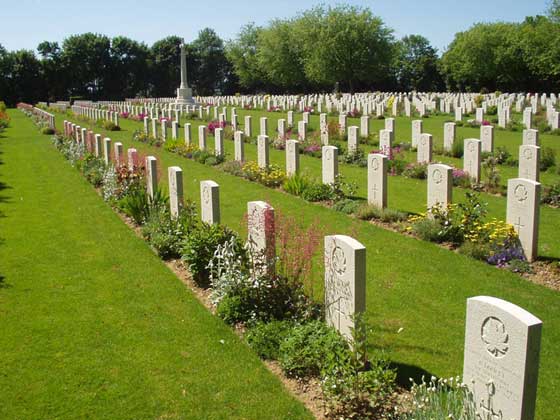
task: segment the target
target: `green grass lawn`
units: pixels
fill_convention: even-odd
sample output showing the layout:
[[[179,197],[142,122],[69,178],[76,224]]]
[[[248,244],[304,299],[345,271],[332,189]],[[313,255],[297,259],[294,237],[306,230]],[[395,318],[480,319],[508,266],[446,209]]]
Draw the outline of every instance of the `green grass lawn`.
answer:
[[[399,368],[402,378],[425,372],[443,376],[461,374],[462,367],[466,298],[479,295],[491,295],[514,302],[544,320],[537,411],[537,419],[556,419],[555,403],[560,382],[556,369],[560,361],[560,326],[560,293],[531,283],[513,274],[424,242],[379,228],[371,224],[353,219],[327,208],[309,203],[280,191],[270,189],[187,159],[162,149],[131,141],[132,131],[141,127],[138,123],[122,121],[123,132],[102,133],[123,143],[125,148],[135,146],[143,155],[156,155],[164,175],[168,166],[179,165],[184,171],[185,196],[199,203],[200,194],[199,185],[200,180],[212,179],[220,185],[222,222],[242,232],[247,201],[266,200],[279,212],[296,217],[305,224],[317,223],[328,234],[345,234],[354,237],[367,247],[367,320],[370,331],[368,341],[370,350],[384,350]],[[391,177],[390,206],[420,211],[425,201],[425,182]],[[548,254],[558,255],[558,244],[557,213],[544,209],[543,214],[543,241],[551,243]],[[493,215],[505,214],[505,199],[488,197]],[[321,164],[319,159],[302,156],[302,167]],[[280,162],[284,153],[271,151],[271,160]],[[356,176],[365,178],[365,168],[355,168]],[[245,145],[249,158],[254,157],[254,146]],[[320,273],[316,281],[317,288],[322,289],[323,279]],[[351,167],[342,165],[342,171],[347,175]],[[60,129],[64,118],[60,114],[57,118]],[[227,149],[231,152],[232,142],[226,141]],[[159,181],[166,188],[166,176]],[[544,230],[551,229],[547,237]],[[103,132],[95,127],[94,132]]]
[[[0,419],[264,419],[313,418],[303,406],[291,396],[251,351],[222,321],[210,314],[181,282],[119,218],[80,175],[52,146],[49,137],[38,134],[31,121],[18,111],[10,111],[12,126],[0,138],[0,210],[3,216],[0,220],[0,276]]]

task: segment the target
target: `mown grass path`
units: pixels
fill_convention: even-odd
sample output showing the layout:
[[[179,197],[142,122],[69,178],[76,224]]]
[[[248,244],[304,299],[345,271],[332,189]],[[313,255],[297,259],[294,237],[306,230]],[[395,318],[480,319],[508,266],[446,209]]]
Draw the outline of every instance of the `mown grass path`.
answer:
[[[0,219],[0,276],[0,419],[264,419],[312,419],[302,405],[291,397],[281,384],[227,326],[210,314],[154,254],[145,242],[136,236],[102,200],[93,189],[52,146],[49,137],[38,134],[31,121],[18,111],[11,111],[12,125],[0,138],[0,211],[4,214]]]
[[[359,221],[327,208],[309,203],[299,198],[247,181],[158,148],[131,140],[133,130],[142,127],[137,123],[123,122],[124,132],[105,132],[93,126],[93,131],[122,142],[125,148],[136,147],[141,154],[157,156],[161,174],[160,185],[167,189],[167,167],[177,165],[183,169],[185,196],[200,204],[200,180],[212,179],[220,185],[220,198],[222,213],[222,222],[239,231],[243,231],[243,218],[248,200],[268,200],[277,211],[296,218],[306,225],[316,222],[328,234],[346,234],[354,237],[367,247],[367,282],[366,289],[367,321],[370,328],[368,339],[370,352],[381,348],[400,368],[401,375],[406,381],[408,376],[427,372],[441,376],[462,374],[466,298],[479,295],[489,295],[508,300],[528,310],[544,321],[537,407],[537,419],[552,420],[557,418],[555,407],[560,380],[557,374],[560,361],[560,293],[531,283],[514,274],[441,248],[433,244],[382,229],[366,222]],[[321,267],[316,278],[316,289],[321,291],[323,283]],[[62,129],[63,115],[57,115],[58,128]],[[83,126],[84,122],[74,119],[76,123]],[[558,238],[557,230],[552,234]]]

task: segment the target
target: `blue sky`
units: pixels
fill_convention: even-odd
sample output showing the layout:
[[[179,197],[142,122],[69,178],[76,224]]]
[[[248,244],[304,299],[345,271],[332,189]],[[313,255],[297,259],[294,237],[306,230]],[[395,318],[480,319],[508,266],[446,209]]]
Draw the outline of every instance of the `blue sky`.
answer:
[[[259,1],[235,0],[111,0],[0,0],[2,13],[0,28],[0,44],[10,50],[25,48],[34,50],[40,41],[47,40],[60,42],[69,35],[86,32],[96,32],[111,36],[124,35],[150,44],[168,35],[182,36],[188,41],[196,38],[198,31],[206,27],[212,27],[224,39],[233,38],[241,26],[252,21],[262,26],[272,19],[290,17],[319,3],[331,5],[343,3],[368,7],[401,37],[408,34],[420,34],[426,36],[441,52],[451,41],[455,33],[468,28],[475,22],[504,21],[521,21],[527,15],[544,14],[549,0],[424,0],[320,1],[295,0]]]

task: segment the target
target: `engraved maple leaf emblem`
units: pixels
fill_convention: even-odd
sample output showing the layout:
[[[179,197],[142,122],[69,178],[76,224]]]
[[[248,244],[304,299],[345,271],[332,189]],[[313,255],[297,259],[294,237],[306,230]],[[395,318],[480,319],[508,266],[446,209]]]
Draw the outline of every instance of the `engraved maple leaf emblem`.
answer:
[[[487,351],[493,356],[497,358],[504,357],[509,348],[509,336],[506,331],[505,326],[502,321],[494,317],[489,317],[484,322],[482,326],[481,337],[486,346]]]

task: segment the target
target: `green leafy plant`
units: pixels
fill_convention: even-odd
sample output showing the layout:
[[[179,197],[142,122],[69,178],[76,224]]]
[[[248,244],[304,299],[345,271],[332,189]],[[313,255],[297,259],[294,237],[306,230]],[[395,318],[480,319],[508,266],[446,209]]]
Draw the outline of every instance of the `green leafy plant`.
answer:
[[[280,348],[282,344],[287,338],[293,325],[292,321],[272,321],[268,323],[259,322],[248,331],[245,338],[250,347],[263,359],[276,360],[280,357]]]
[[[364,203],[357,208],[356,213],[356,217],[363,220],[369,220],[376,219],[381,221],[385,223],[393,223],[405,221],[408,217],[407,214],[399,211],[387,208],[383,209],[374,205],[370,204]]]
[[[477,405],[472,393],[470,392],[465,384],[461,383],[460,378],[438,379],[432,376],[429,382],[425,382],[424,377],[420,384],[413,383],[411,388],[412,402],[411,407],[405,412],[400,414],[399,419],[404,420],[421,420],[444,419],[469,420],[475,420],[480,419],[476,412]]]
[[[181,209],[178,217],[172,217],[167,206],[154,206],[151,208],[146,222],[142,228],[142,234],[157,252],[160,257],[165,260],[180,257],[185,237],[193,230],[196,222],[196,212],[194,202],[186,201]]]
[[[203,223],[190,231],[183,241],[181,250],[182,258],[189,268],[195,281],[201,286],[206,287],[209,285],[210,277],[210,271],[208,266],[218,246],[226,243],[233,237],[240,241],[237,233],[222,225],[215,224],[211,225]]]

